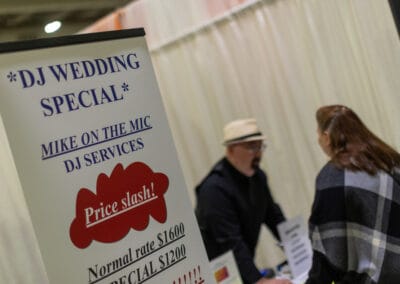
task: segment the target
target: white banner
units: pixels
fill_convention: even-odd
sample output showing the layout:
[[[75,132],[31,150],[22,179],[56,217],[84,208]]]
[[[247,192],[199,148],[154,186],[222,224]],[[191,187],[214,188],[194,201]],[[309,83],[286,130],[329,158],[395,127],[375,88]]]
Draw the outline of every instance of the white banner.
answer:
[[[209,265],[187,192],[158,88],[142,29],[32,41],[29,46],[13,44],[0,46],[0,83],[2,91],[0,95],[0,110],[6,130],[50,282],[58,284],[99,283],[117,284],[167,283],[215,283],[209,269]]]

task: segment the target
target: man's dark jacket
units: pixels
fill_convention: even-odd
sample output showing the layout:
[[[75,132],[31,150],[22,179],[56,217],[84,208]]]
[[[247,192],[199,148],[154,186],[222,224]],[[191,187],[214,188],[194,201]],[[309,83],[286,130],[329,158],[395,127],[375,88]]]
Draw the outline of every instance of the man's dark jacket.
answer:
[[[196,214],[209,259],[212,259],[232,249],[242,278],[245,283],[253,283],[260,279],[261,275],[253,261],[261,224],[265,223],[278,239],[276,225],[285,220],[285,218],[280,208],[274,201],[269,190],[266,174],[261,169],[257,169],[255,174],[251,177],[244,176],[230,164],[227,159],[223,158],[213,168],[203,181],[196,187],[197,201]]]

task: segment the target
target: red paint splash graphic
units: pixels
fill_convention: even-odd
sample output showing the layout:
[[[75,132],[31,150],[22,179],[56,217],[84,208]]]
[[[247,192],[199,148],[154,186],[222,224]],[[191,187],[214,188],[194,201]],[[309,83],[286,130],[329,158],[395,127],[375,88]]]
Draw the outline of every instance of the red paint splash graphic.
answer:
[[[127,235],[131,228],[140,231],[144,230],[148,225],[151,216],[157,221],[161,223],[165,222],[167,218],[167,213],[164,195],[167,190],[169,183],[168,177],[162,173],[154,173],[151,168],[141,162],[136,162],[131,164],[124,170],[122,164],[117,164],[109,177],[102,172],[97,179],[96,194],[85,188],[81,188],[77,195],[76,206],[76,215],[70,227],[70,236],[71,240],[75,246],[82,249],[88,247],[94,239],[100,242],[109,243],[119,241]]]

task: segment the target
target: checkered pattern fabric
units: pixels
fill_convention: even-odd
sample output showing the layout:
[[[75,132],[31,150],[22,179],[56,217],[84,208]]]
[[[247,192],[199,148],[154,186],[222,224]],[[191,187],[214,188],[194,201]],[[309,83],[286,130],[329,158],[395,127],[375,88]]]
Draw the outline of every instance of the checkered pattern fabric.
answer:
[[[380,171],[375,177],[363,172],[355,172],[339,169],[329,162],[320,172],[317,178],[316,185],[317,190],[310,219],[310,235],[315,256],[313,261],[320,264],[314,264],[309,274],[318,279],[318,273],[325,274],[320,277],[326,279],[327,271],[335,271],[330,278],[338,283],[400,283],[400,184],[396,181],[400,179],[398,173],[391,175]],[[326,266],[332,266],[327,268],[321,267],[321,263]],[[317,258],[324,258],[322,261]],[[316,281],[315,283],[325,283]]]

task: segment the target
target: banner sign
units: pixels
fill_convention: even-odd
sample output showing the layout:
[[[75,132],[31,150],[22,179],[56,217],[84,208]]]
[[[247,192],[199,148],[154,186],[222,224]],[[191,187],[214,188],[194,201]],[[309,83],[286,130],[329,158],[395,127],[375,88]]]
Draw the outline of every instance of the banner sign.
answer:
[[[0,45],[0,110],[50,283],[65,284],[86,283],[130,284],[149,283],[192,284],[214,283],[205,251],[187,192],[146,44],[143,29],[130,30],[66,37]]]
[[[230,249],[229,251],[213,259],[210,263],[211,268],[214,273],[214,278],[218,284],[243,284],[233,253]]]

